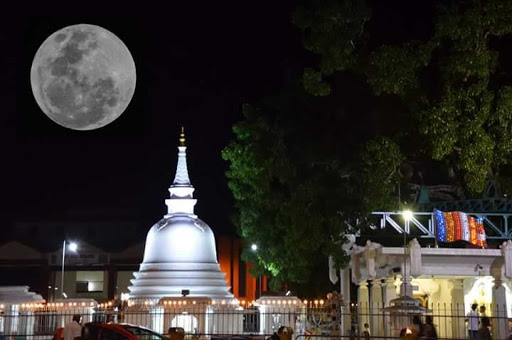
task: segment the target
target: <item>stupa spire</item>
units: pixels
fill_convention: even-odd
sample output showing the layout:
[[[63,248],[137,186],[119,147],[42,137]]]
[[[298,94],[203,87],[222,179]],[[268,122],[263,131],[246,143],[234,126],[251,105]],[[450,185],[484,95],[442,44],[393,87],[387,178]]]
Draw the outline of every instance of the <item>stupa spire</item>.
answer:
[[[196,201],[193,197],[194,188],[190,181],[188,173],[186,157],[186,149],[184,128],[182,127],[179,139],[178,154],[178,158],[175,177],[173,182],[169,189],[170,195],[170,199],[165,200],[168,208],[166,216],[181,215],[187,215],[191,217],[197,217],[194,214],[194,208]]]
[[[185,147],[186,146],[185,143],[186,139],[185,141],[184,125],[183,127],[182,125],[181,130],[179,141],[180,142],[179,146]]]
[[[179,139],[178,154],[178,161],[176,170],[176,174],[172,186],[187,186],[191,187],[192,186],[189,178],[186,159],[186,150],[187,148],[185,143],[186,139],[185,138],[184,127],[182,127]]]

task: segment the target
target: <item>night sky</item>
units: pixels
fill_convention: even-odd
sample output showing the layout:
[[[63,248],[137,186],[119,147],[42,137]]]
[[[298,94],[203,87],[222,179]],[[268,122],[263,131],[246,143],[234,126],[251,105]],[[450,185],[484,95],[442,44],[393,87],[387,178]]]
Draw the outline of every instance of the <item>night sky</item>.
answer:
[[[32,217],[43,219],[78,210],[101,210],[107,215],[125,214],[133,216],[147,229],[165,213],[164,201],[168,196],[168,188],[174,178],[179,128],[184,124],[187,136],[189,172],[199,200],[195,211],[219,234],[232,234],[234,230],[229,217],[232,212],[232,201],[224,175],[228,164],[221,159],[220,153],[232,137],[231,125],[242,119],[241,103],[256,101],[280,88],[284,76],[282,65],[302,52],[299,36],[288,20],[294,5],[281,1],[277,4],[251,3],[237,1],[179,7],[184,5],[133,7],[103,1],[100,7],[90,2],[58,5],[20,8],[3,16],[0,37],[2,48],[2,99],[4,103],[0,120],[2,153],[1,194],[2,228],[7,229],[17,220]],[[33,97],[30,84],[30,69],[33,58],[41,43],[56,30],[79,22],[98,25],[116,34],[127,46],[135,61],[137,72],[136,92],[127,110],[114,122],[98,130],[88,131],[69,130],[54,123],[41,111]]]
[[[242,119],[241,103],[256,103],[264,97],[277,93],[284,86],[289,68],[301,68],[311,57],[302,49],[300,33],[289,23],[295,2],[282,1],[234,1],[195,3],[187,7],[181,1],[160,6],[141,3],[137,6],[127,6],[128,2],[70,2],[50,5],[46,2],[37,5],[19,4],[17,9],[4,12],[0,22],[0,64],[3,69],[0,93],[3,104],[0,119],[1,171],[0,203],[2,238],[7,237],[15,222],[26,218],[47,219],[77,210],[100,211],[111,218],[129,216],[140,223],[145,233],[165,212],[164,200],[168,197],[168,188],[174,177],[179,127],[186,126],[189,171],[198,201],[196,212],[218,235],[235,234],[229,216],[234,212],[233,203],[224,175],[228,164],[221,159],[220,152],[232,138],[231,126]],[[80,23],[98,25],[114,33],[126,44],[134,59],[137,71],[137,82],[135,94],[127,110],[113,123],[94,131],[72,131],[53,122],[41,111],[33,97],[30,84],[30,68],[34,55],[43,41],[54,32],[66,26]],[[404,36],[404,32],[422,35],[428,32],[431,9],[427,1],[408,6],[406,1],[392,1],[377,8],[378,16],[372,23],[391,42]]]

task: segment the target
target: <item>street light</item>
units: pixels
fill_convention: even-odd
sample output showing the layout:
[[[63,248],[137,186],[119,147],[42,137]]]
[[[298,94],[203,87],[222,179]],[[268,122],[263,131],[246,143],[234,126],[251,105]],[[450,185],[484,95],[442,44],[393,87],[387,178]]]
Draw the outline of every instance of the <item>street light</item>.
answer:
[[[65,261],[66,245],[67,243],[65,239],[63,242],[62,262],[61,277],[61,298],[63,299],[67,297],[64,292],[64,277]],[[71,242],[68,246],[70,251],[75,252],[78,248],[77,244],[75,242]]]
[[[403,234],[404,234],[404,245],[403,243],[404,250],[403,259],[404,271],[402,274],[403,278],[402,282],[403,288],[403,295],[406,296],[407,294],[407,279],[406,274],[407,266],[406,262],[407,250],[407,238],[406,240],[407,235],[410,231],[410,227],[409,223],[412,218],[413,218],[413,214],[411,210],[404,210],[402,213],[405,223]]]
[[[258,276],[259,286],[259,296],[257,297],[261,297],[261,292],[262,288],[261,286],[262,284],[261,279],[261,275]],[[253,252],[257,252],[258,248],[257,244],[252,243],[254,244],[251,245],[251,249]]]

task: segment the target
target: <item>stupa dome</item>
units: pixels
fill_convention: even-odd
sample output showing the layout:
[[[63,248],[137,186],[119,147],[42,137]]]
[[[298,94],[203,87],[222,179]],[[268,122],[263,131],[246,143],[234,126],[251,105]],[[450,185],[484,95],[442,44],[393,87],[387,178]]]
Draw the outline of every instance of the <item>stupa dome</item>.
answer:
[[[194,189],[190,182],[187,169],[185,140],[183,131],[181,132],[176,175],[173,183],[169,189],[170,199],[165,200],[169,211],[160,221],[153,225],[147,235],[143,261],[138,272],[134,273],[135,279],[130,280],[133,285],[129,287],[131,299],[154,298],[181,296],[183,290],[189,290],[191,296],[219,298],[230,298],[234,296],[229,293],[229,288],[217,260],[215,238],[212,229],[194,214],[194,208],[196,201],[193,197]]]

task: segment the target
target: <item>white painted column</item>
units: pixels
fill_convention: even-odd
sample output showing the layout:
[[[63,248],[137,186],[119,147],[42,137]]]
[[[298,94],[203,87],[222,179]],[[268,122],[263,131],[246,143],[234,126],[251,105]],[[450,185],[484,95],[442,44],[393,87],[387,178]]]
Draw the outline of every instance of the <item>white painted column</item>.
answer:
[[[467,337],[467,332],[465,324],[464,293],[464,283],[463,279],[453,279],[452,284],[451,313],[452,317],[447,320],[451,323],[451,338],[463,338]],[[447,327],[449,331],[450,327]]]
[[[363,327],[364,323],[369,322],[369,316],[368,318],[369,310],[369,296],[368,283],[365,281],[360,281],[358,287],[358,303],[359,325],[359,329],[360,335],[364,327]]]
[[[412,278],[410,274],[410,262],[407,258],[406,261],[406,268],[404,268],[404,264],[402,264],[401,269],[401,274],[402,282],[400,286],[400,295],[403,296],[404,294],[404,288],[405,290],[405,295],[412,297],[413,293],[411,282]],[[406,283],[405,281],[406,278]]]
[[[383,314],[382,312],[383,304],[382,287],[380,279],[374,279],[372,283],[372,306],[371,319],[370,326],[371,334],[375,336],[381,336],[383,332]]]
[[[383,284],[384,289],[383,290],[383,300],[386,308],[390,306],[390,301],[397,298],[395,282],[395,276],[387,276]],[[386,312],[384,320],[384,334],[389,336],[391,329],[391,319],[388,312],[387,314]]]
[[[385,280],[384,287],[385,285],[385,296],[383,296],[383,300],[385,304],[386,307],[390,305],[390,301],[397,298],[395,282],[395,277],[393,276],[388,276]]]
[[[492,330],[494,339],[508,339],[508,325],[506,305],[507,305],[505,285],[504,287],[502,280],[495,278],[494,281],[494,287],[492,288],[493,296],[493,311]]]
[[[340,270],[340,291],[342,295],[344,303],[341,309],[342,316],[341,317],[341,322],[340,327],[342,335],[346,335],[349,334],[351,325],[350,308],[350,268],[345,268]]]

